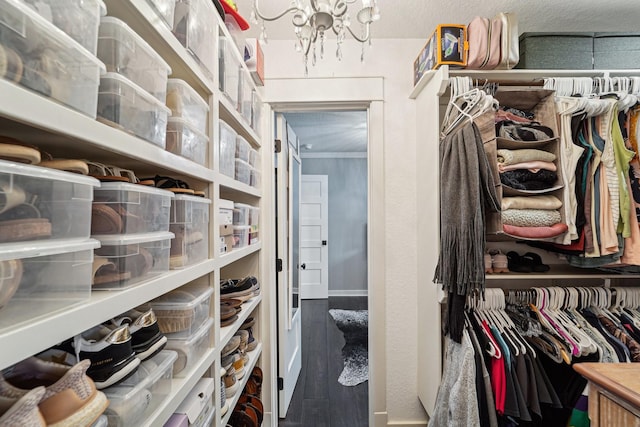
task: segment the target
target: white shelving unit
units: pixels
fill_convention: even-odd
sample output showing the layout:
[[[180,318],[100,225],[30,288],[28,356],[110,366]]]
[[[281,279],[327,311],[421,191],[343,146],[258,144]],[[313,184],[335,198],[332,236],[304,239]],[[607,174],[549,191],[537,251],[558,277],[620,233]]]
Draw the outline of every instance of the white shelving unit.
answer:
[[[183,378],[173,378],[170,393],[143,426],[162,426],[202,375],[216,378],[214,426],[225,426],[237,399],[229,402],[230,408],[223,421],[220,417],[220,351],[248,317],[255,317],[254,336],[259,341],[269,336],[267,316],[269,310],[261,307],[264,302],[262,294],[244,303],[238,321],[221,329],[218,310],[220,300],[219,279],[255,275],[260,281],[262,293],[274,285],[268,282],[275,264],[267,243],[272,220],[267,209],[263,209],[265,189],[272,185],[271,174],[266,172],[271,164],[272,141],[263,140],[218,88],[217,70],[218,34],[232,39],[222,20],[216,15],[216,37],[211,42],[216,53],[215,69],[210,73],[204,70],[161,20],[148,0],[106,0],[107,15],[120,18],[151,45],[172,68],[171,77],[185,79],[209,104],[208,135],[210,139],[207,167],[168,152],[153,144],[81,114],[58,103],[7,81],[0,79],[0,99],[11,100],[0,104],[0,128],[4,135],[31,142],[55,157],[84,158],[131,169],[139,176],[169,175],[186,181],[195,189],[207,191],[207,197],[213,200],[210,213],[209,237],[210,246],[209,259],[180,270],[172,270],[131,288],[115,291],[92,291],[90,299],[62,311],[31,319],[0,331],[0,370],[152,299],[197,279],[206,281],[214,288],[210,313],[214,320],[209,349]],[[217,160],[218,122],[222,118],[261,153],[262,185],[257,188],[239,182],[218,172]],[[261,208],[260,234],[261,242],[220,255],[218,246],[219,238],[218,200],[222,198],[251,203]],[[263,344],[250,353],[243,384],[247,381],[254,366],[270,362],[262,359]],[[270,396],[263,396],[266,411],[270,408]],[[249,73],[242,62],[243,72]]]
[[[421,118],[417,123],[418,140],[416,158],[418,163],[417,182],[439,183],[438,151],[440,136],[440,121],[448,102],[449,78],[456,76],[468,76],[481,82],[485,80],[519,86],[540,86],[546,77],[607,77],[640,75],[640,70],[494,70],[485,71],[449,69],[446,65],[436,70],[425,73],[415,86],[409,98],[416,100],[417,117]],[[436,284],[418,287],[418,307],[418,395],[428,414],[433,412],[442,371],[442,348],[441,305],[444,295]],[[607,286],[613,281],[637,280],[640,276],[628,274],[619,274],[575,268],[565,264],[552,264],[550,272],[534,274],[487,274],[487,287],[522,288],[538,285],[574,284],[586,282]],[[416,210],[423,213],[419,216],[417,231],[420,242],[439,242],[439,223],[432,218],[439,218],[439,191],[419,191]],[[418,277],[432,278],[438,259],[438,245],[419,245],[417,257],[421,260],[417,272]]]

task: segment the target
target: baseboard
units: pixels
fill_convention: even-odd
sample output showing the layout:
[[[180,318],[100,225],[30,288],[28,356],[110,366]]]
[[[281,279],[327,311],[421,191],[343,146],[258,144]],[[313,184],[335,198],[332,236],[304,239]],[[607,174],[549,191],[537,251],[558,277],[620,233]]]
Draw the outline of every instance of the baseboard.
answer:
[[[328,292],[328,296],[331,297],[352,297],[350,296],[359,297],[364,297],[368,296],[368,290],[366,289],[363,289],[359,290],[329,290]]]

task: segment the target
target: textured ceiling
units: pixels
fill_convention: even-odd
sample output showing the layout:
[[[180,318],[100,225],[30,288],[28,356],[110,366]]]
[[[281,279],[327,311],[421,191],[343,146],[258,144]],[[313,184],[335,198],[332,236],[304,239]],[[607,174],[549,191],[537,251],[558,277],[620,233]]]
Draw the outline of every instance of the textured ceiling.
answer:
[[[300,154],[324,152],[367,152],[367,113],[363,111],[319,111],[317,112],[285,113],[285,118],[298,137],[301,145]]]

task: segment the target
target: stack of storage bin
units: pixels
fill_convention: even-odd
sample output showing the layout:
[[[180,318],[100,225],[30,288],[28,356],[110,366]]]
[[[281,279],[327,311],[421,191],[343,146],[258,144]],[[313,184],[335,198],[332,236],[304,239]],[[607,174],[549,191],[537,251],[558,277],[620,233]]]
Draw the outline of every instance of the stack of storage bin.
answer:
[[[228,200],[220,199],[218,203],[218,210],[220,229],[219,253],[222,254],[230,252],[233,250],[234,244],[233,220],[234,216],[234,201]]]
[[[261,165],[261,159],[260,152],[255,149],[250,149],[249,156],[250,178],[250,185],[257,188],[261,187],[261,171],[260,173]]]
[[[106,65],[107,73],[101,77],[98,98],[98,119],[106,123],[122,129],[165,149],[166,140],[167,120],[170,110],[165,106],[168,76],[171,72],[170,67],[151,46],[122,21],[113,17],[103,17],[100,21],[97,55]]]
[[[240,203],[234,203],[233,218],[233,222],[234,248],[241,248],[253,244],[258,243],[259,239],[259,222],[260,208],[246,204]]]
[[[237,133],[232,127],[222,120],[219,120],[219,172],[234,179],[235,177],[235,167],[236,145]]]
[[[219,88],[228,98],[235,109],[240,110],[240,100],[239,96],[240,86],[240,76],[241,66],[235,50],[234,41],[222,36],[219,39]]]
[[[99,246],[98,242],[90,238],[91,205],[95,189],[100,183],[96,179],[71,173],[6,161],[0,161],[0,331],[8,327],[12,328],[24,321],[29,321],[85,300],[90,297],[93,259],[93,250]]]
[[[209,255],[209,212],[211,200],[201,197],[186,195],[176,195],[172,201],[170,221],[170,230],[175,236],[171,242],[170,269],[179,269],[207,259]]]
[[[214,43],[217,18],[217,12],[211,0],[176,0],[175,5],[173,21],[173,33],[180,42],[193,56],[200,64],[207,75],[213,76],[215,61],[215,54]]]
[[[194,161],[202,165],[207,165],[207,147],[209,143],[209,139],[206,134],[207,126],[207,116],[209,107],[199,94],[184,81],[179,79],[168,79],[166,104],[171,110],[171,116],[168,120],[166,139],[166,150]]]
[[[108,181],[96,190],[92,210],[91,224],[92,236],[101,242],[101,247],[95,251],[96,258],[94,268],[93,289],[123,289],[147,280],[168,271],[171,240],[174,236],[169,230],[169,224],[171,201],[174,196],[172,192],[143,185]]]
[[[251,147],[250,143],[243,137],[237,134],[236,140],[235,161],[235,179],[247,185],[251,185],[251,168],[249,164],[249,159]]]
[[[175,7],[176,0],[148,0],[151,4],[160,18],[162,22],[167,28],[171,29],[173,28]]]
[[[192,282],[157,298],[141,306],[139,310],[154,309],[161,332],[168,338],[166,349],[175,351],[179,354],[173,368],[174,377],[184,377],[189,371],[205,354],[210,345],[210,335],[213,319],[209,316],[211,296],[214,290],[205,283]]]
[[[100,0],[42,0],[41,14],[27,4],[35,0],[0,0],[0,8],[2,15],[0,22],[0,52],[6,63],[6,69],[3,78],[79,111],[95,119],[100,76],[106,67],[95,56],[97,26],[104,6]],[[78,19],[82,19],[82,25],[78,24]]]

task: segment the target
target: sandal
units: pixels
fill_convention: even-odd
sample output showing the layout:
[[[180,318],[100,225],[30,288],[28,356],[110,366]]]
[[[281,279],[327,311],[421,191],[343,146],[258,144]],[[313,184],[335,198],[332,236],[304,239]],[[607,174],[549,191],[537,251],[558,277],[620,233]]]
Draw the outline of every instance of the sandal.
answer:
[[[20,163],[31,164],[38,164],[41,160],[41,154],[37,147],[25,144],[18,140],[4,136],[0,136],[0,159],[12,161]]]
[[[116,265],[106,258],[95,257],[93,263],[93,276],[92,285],[103,285],[122,282],[131,278],[131,272],[119,272]]]
[[[175,178],[164,176],[157,175],[152,178],[144,178],[141,180],[145,182],[154,181],[154,187],[168,190],[178,194],[182,194],[195,195],[195,191],[191,189],[188,184],[184,181]]]
[[[121,172],[125,170],[105,165],[101,163],[89,161],[85,161],[88,167],[88,175],[93,177],[101,181],[106,182],[131,182],[130,177],[126,174],[123,176]]]

